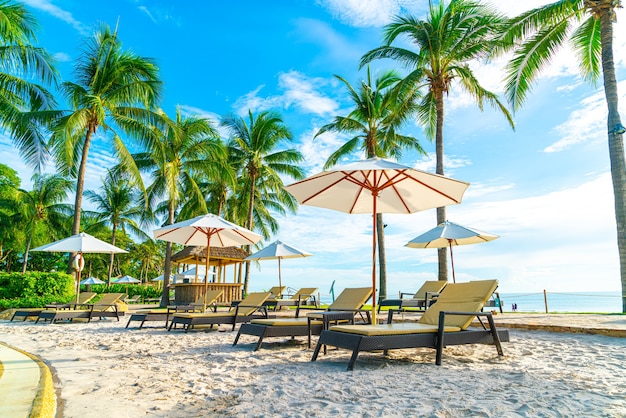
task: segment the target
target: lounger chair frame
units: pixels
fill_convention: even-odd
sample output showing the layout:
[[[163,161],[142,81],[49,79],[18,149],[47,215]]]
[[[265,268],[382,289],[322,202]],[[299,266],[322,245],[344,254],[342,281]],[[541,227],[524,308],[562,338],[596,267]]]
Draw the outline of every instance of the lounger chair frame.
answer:
[[[248,335],[260,337],[255,345],[254,351],[258,351],[261,347],[264,339],[271,337],[287,337],[308,336],[309,348],[311,344],[311,336],[320,334],[324,329],[328,329],[329,325],[338,321],[346,321],[354,324],[354,316],[361,314],[364,323],[371,322],[370,311],[360,309],[371,296],[371,292],[364,301],[355,309],[338,309],[331,306],[324,311],[320,312],[312,312],[313,316],[317,316],[313,322],[308,318],[300,318],[299,314],[301,306],[298,306],[295,318],[290,318],[278,319],[277,321],[285,320],[285,325],[276,325],[250,322],[250,323],[242,324],[233,343],[233,346],[237,344],[241,335]],[[334,317],[332,313],[338,313]],[[293,325],[290,321],[294,321]],[[360,289],[353,289],[357,291]]]
[[[108,304],[104,305],[96,304],[90,304],[86,309],[68,309],[44,310],[39,314],[35,323],[39,323],[40,320],[51,323],[63,320],[86,319],[90,322],[93,318],[97,317],[100,319],[108,317],[115,317],[119,321],[124,312],[119,311],[116,304]]]
[[[509,333],[507,329],[497,330],[491,313],[481,312],[465,312],[441,311],[439,318],[439,325],[436,332],[426,333],[369,336],[328,330],[322,331],[311,361],[316,361],[322,346],[328,345],[353,351],[347,367],[348,371],[353,370],[359,353],[363,351],[383,351],[385,356],[389,350],[425,347],[435,348],[436,352],[435,365],[442,365],[443,347],[451,345],[486,343],[493,343],[499,356],[503,356],[501,342],[509,342]],[[446,315],[457,315],[485,317],[489,325],[488,329],[481,320],[484,329],[476,328],[469,328],[465,330],[453,332],[444,332]]]

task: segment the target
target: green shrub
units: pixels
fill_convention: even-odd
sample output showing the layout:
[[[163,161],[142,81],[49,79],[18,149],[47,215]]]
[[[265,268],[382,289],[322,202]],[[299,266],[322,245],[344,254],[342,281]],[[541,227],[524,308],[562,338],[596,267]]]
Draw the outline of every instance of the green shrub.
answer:
[[[57,302],[69,302],[74,296],[74,277],[65,273],[54,272],[50,273],[38,272],[29,272],[24,274],[18,273],[0,273],[0,309],[28,307],[41,307],[48,303]]]

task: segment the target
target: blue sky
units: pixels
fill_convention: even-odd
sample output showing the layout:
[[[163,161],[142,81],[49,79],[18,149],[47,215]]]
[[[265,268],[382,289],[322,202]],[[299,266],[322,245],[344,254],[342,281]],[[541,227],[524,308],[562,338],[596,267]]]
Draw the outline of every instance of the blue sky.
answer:
[[[382,28],[396,13],[407,12],[423,18],[427,0],[244,0],[224,2],[212,1],[118,0],[96,1],[68,0],[26,0],[41,25],[39,42],[57,57],[63,78],[72,80],[72,62],[80,53],[81,44],[102,22],[114,27],[119,21],[119,36],[126,48],[157,61],[166,88],[162,108],[172,116],[179,105],[186,114],[203,114],[216,120],[223,114],[274,109],[281,113],[305,159],[308,174],[320,172],[326,157],[346,139],[329,133],[313,141],[315,132],[336,115],[345,115],[351,107],[343,85],[332,76],[337,73],[355,85],[366,75],[358,69],[358,60],[366,52],[380,45]],[[565,50],[539,80],[525,106],[515,115],[516,131],[511,130],[502,116],[489,108],[482,112],[461,92],[454,88],[446,102],[445,149],[446,175],[471,183],[462,204],[448,207],[448,220],[502,236],[486,244],[454,247],[457,281],[499,278],[501,292],[620,290],[616,233],[606,131],[606,110],[602,88],[586,85],[578,76],[575,57]],[[371,218],[365,215],[349,215],[324,209],[302,206],[297,213],[280,220],[281,230],[276,238],[314,254],[308,258],[282,261],[283,283],[294,288],[315,285],[326,295],[334,279],[337,288],[365,286],[371,282]],[[405,243],[436,225],[435,210],[408,215],[385,215],[389,295],[417,289],[423,281],[437,278],[436,250],[405,248]],[[100,136],[91,147],[86,189],[97,189],[107,167],[115,162],[108,139]],[[620,9],[615,30],[615,51],[622,115],[626,118],[626,46],[625,13]],[[403,132],[416,136],[429,154],[425,158],[408,153],[401,163],[434,173],[434,146],[412,122]],[[472,65],[483,86],[501,93],[502,61]],[[265,260],[252,270],[251,290],[265,289],[277,283],[277,263]],[[17,158],[8,138],[0,135],[0,160],[18,171],[28,189],[31,170]],[[518,2],[498,0],[490,3],[509,15],[549,2],[542,0]],[[391,62],[373,64],[373,71],[391,68]]]

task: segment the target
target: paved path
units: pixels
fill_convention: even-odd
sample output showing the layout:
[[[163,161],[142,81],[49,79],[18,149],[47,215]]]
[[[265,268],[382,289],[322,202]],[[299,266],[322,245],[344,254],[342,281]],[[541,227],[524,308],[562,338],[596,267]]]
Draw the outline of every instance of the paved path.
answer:
[[[0,362],[3,368],[0,377],[0,417],[9,417],[13,418],[24,417],[28,417],[39,389],[40,377],[41,372],[38,363],[28,356],[19,351],[0,343]]]

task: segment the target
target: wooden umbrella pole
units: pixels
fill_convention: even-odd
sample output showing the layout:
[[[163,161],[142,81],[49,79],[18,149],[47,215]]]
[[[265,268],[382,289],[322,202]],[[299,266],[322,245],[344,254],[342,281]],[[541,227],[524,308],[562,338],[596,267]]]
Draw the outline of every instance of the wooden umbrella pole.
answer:
[[[208,285],[209,267],[210,247],[210,243],[211,233],[209,232],[207,236],[207,249],[206,253],[205,270],[205,276],[204,291],[205,289],[203,300],[203,311],[206,311],[207,307],[207,297]]]
[[[453,283],[457,283],[455,281],[455,273],[453,257],[452,242],[452,240],[447,240],[449,241],[449,245],[451,262],[453,279]]]
[[[372,245],[372,324],[377,324],[376,309],[376,229],[377,225],[376,206],[376,202],[377,192],[373,191],[372,193],[373,199],[373,212],[372,216],[373,220]]]
[[[281,268],[281,259],[282,258],[278,257],[278,266],[279,284],[279,297],[281,293],[282,295],[282,285]]]

